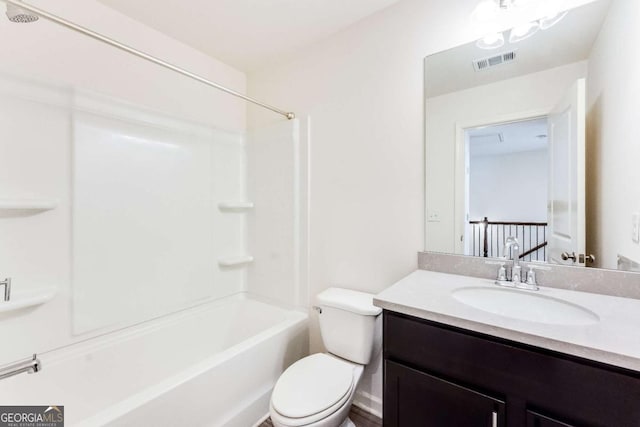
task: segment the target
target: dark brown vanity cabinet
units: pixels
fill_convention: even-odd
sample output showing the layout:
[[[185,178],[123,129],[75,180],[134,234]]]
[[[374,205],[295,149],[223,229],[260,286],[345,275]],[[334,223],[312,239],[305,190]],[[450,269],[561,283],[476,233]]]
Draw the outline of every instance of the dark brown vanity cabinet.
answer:
[[[384,315],[384,386],[383,421],[385,427],[562,427],[573,426],[640,427],[640,373],[619,368],[404,315],[385,310]]]
[[[395,390],[385,396],[385,411],[385,420],[397,420],[396,424],[385,422],[385,425],[444,426],[504,426],[505,405],[503,401],[488,396],[473,390],[388,360],[385,365],[386,384],[387,390]]]

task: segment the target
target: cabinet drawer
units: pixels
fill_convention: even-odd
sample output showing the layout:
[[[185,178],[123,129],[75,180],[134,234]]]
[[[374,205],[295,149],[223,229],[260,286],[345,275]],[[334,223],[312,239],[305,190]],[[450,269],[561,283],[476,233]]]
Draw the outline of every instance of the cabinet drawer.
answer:
[[[416,426],[427,427],[432,426],[505,427],[505,405],[504,401],[492,397],[390,361],[385,361],[385,387],[395,392],[386,394],[384,402],[384,427],[411,427]]]
[[[543,409],[545,413],[571,414],[567,421],[579,425],[640,427],[640,374],[550,352],[544,350],[403,315],[384,311],[384,359],[395,361],[464,384],[471,384],[479,389],[495,390],[526,402],[529,407]]]

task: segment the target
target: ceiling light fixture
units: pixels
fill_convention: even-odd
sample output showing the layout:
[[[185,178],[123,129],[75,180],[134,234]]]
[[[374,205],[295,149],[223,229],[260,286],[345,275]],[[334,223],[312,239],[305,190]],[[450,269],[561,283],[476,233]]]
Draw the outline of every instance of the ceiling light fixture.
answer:
[[[477,5],[472,14],[472,20],[476,22],[486,22],[495,19],[497,15],[500,11],[499,3],[495,0],[483,0]]]
[[[509,40],[510,43],[515,43],[520,42],[527,39],[532,36],[540,30],[540,25],[538,21],[533,21],[515,27],[510,31]]]
[[[504,45],[505,41],[503,33],[492,33],[478,40],[476,44],[479,48],[488,50],[500,48]]]
[[[540,30],[546,30],[557,24],[567,15],[568,11],[558,10],[557,0],[482,0],[476,7],[471,15],[472,23],[485,34],[476,44],[481,49],[496,49],[502,47],[506,42],[502,31],[509,30],[509,43],[516,43],[528,39]]]

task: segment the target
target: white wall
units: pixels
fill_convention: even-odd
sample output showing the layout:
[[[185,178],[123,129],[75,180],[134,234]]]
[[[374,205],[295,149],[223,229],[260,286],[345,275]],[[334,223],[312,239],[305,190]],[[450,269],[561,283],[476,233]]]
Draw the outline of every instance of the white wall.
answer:
[[[423,249],[423,136],[422,61],[426,55],[470,40],[467,19],[476,2],[471,0],[459,1],[454,8],[445,0],[405,0],[352,26],[348,29],[310,47],[284,62],[248,76],[249,94],[294,111],[301,117],[310,115],[310,142],[309,163],[310,207],[309,290],[311,298],[327,287],[338,286],[376,293],[417,268],[416,252]],[[381,365],[378,359],[366,372],[357,400],[379,411],[381,400]],[[250,111],[250,126],[259,126],[275,118],[252,107]],[[312,313],[312,352],[322,350],[316,318]]]
[[[436,212],[440,218],[440,222],[426,222],[426,250],[449,253],[455,253],[455,224],[459,219],[455,217],[455,154],[457,125],[463,128],[505,121],[515,115],[528,116],[549,112],[574,81],[586,75],[586,62],[580,62],[495,83],[427,99],[426,106],[426,203],[429,213]]]
[[[533,222],[547,222],[547,209],[548,155],[547,149],[498,155],[476,156],[470,158],[469,189],[469,210],[470,220],[480,220],[487,216],[490,221]]]
[[[589,74],[587,90],[587,218],[587,253],[595,254],[597,267],[616,268],[616,258],[619,254],[640,263],[640,246],[631,240],[632,213],[640,211],[640,169],[638,165],[640,158],[640,145],[637,140],[640,133],[640,122],[637,115],[640,110],[640,50],[627,48],[621,56],[621,48],[629,45],[630,40],[640,40],[640,27],[637,22],[640,15],[640,1],[614,0],[600,35],[593,48],[589,61]]]
[[[52,103],[36,106],[28,99],[17,100],[17,91],[5,85],[1,89],[4,94],[16,95],[16,100],[8,99],[1,105],[5,112],[0,143],[0,198],[43,197],[59,200],[58,209],[38,215],[0,218],[0,257],[2,261],[0,275],[14,277],[14,292],[41,286],[56,286],[58,291],[54,300],[40,307],[2,315],[0,319],[0,334],[7,342],[0,353],[0,364],[52,349],[87,337],[72,334],[71,274],[72,248],[71,242],[72,174],[72,121],[69,105]],[[64,98],[70,103],[79,88],[99,93],[165,114],[228,130],[243,131],[245,127],[245,103],[104,45],[43,20],[32,24],[17,25],[0,18],[0,39],[10,42],[0,44],[1,73],[53,83],[61,87],[52,90],[53,97]],[[81,1],[62,0],[54,2],[35,2],[51,11],[192,70],[242,92],[246,86],[244,74],[115,12],[92,0]],[[40,90],[37,96],[48,97],[46,90]]]

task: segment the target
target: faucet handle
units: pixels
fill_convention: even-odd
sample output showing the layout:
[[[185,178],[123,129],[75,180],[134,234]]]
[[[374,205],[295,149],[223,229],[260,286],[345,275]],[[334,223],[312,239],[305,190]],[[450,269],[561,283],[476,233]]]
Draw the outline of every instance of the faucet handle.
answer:
[[[550,266],[542,264],[538,262],[532,262],[528,264],[528,268],[527,277],[524,288],[522,289],[533,290],[537,290],[539,289],[535,270],[551,271],[552,269]]]
[[[529,271],[528,269],[526,281],[516,284],[516,287],[520,289],[527,290],[535,291],[539,290],[536,280],[535,269],[533,266],[529,266]]]
[[[0,281],[0,286],[4,286],[4,301],[6,302],[10,300],[11,292],[11,278],[6,278],[2,281]]]
[[[529,269],[527,273],[527,278],[526,283],[529,285],[536,285],[537,287],[536,275],[535,270],[533,266],[529,266]]]
[[[497,280],[498,281],[507,281],[507,277],[506,272],[505,263],[502,263],[498,271]]]
[[[507,275],[505,264],[506,263],[502,262],[500,263],[495,263],[501,265],[498,271],[497,277],[494,283],[497,285],[505,287],[514,287],[514,284],[510,281],[508,280]]]

